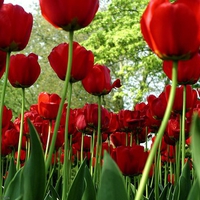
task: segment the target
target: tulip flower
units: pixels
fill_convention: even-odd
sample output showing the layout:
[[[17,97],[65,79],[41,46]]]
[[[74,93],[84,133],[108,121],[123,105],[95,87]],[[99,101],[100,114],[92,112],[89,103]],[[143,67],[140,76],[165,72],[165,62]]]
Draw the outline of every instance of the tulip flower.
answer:
[[[0,79],[5,71],[6,57],[6,52],[0,51]]]
[[[7,130],[10,124],[10,122],[12,118],[12,110],[8,109],[5,105],[3,108],[3,113],[2,128],[3,132]]]
[[[167,104],[165,94],[163,91],[158,97],[156,97],[153,95],[151,95],[147,97],[149,108],[149,110],[151,114],[153,117],[153,118],[161,120],[163,118]]]
[[[96,104],[84,104],[86,105],[82,108],[82,112],[79,113],[77,117],[76,124],[77,131],[78,130],[82,132],[91,132],[91,130],[96,129],[97,129],[98,125],[98,105]],[[109,125],[110,119],[110,112],[108,112],[108,110],[102,107],[101,108],[101,130],[107,130]]]
[[[108,94],[113,88],[117,88],[121,87],[121,84],[119,79],[115,80],[112,84],[111,81],[110,71],[106,66],[102,65],[96,64],[89,73],[86,77],[86,78],[82,80],[82,84],[85,90],[89,93],[93,95],[99,96]]]
[[[22,88],[26,88],[32,86],[35,82],[39,76],[41,71],[40,66],[38,62],[38,57],[36,54],[32,53],[27,56],[26,56],[23,54],[19,54],[11,56],[10,63],[9,71],[9,75],[8,77],[9,81],[13,87]]]
[[[63,30],[70,31],[77,30],[85,27],[89,25],[93,19],[98,9],[99,5],[99,0],[60,0],[56,1],[52,0],[39,0],[40,4],[41,12],[44,18],[55,27],[65,29]]]
[[[149,46],[161,59],[168,60],[177,60],[188,59],[194,55],[198,51],[200,43],[199,30],[200,32],[199,25],[199,17],[194,7],[195,3],[188,3],[189,1],[178,0],[172,3],[168,0],[151,0],[145,11],[142,16],[141,21],[141,30],[145,40]]]
[[[38,111],[41,116],[47,119],[51,120],[56,119],[57,114],[59,107],[59,106],[61,99],[57,94],[49,94],[45,92],[43,92],[39,94],[38,99]]]
[[[3,5],[4,1],[5,0],[0,0],[0,7]]]
[[[194,91],[190,85],[186,85],[186,110],[188,111],[195,107],[194,106],[197,100],[197,94],[195,90]],[[183,101],[183,87],[185,86],[181,86],[176,88],[176,93],[174,102],[172,110],[176,113],[182,113]],[[167,101],[168,101],[171,88],[170,84],[165,87],[165,92]]]
[[[144,152],[144,146],[134,145],[131,147],[126,147],[124,146],[118,147],[114,149],[113,150],[111,155],[124,175],[137,175],[142,173],[146,160],[148,156],[148,152]]]
[[[26,46],[29,40],[33,24],[33,18],[32,14],[25,12],[25,11],[21,6],[17,5],[7,4],[3,4],[0,11],[0,27],[4,27],[0,29],[0,49],[2,50],[11,52],[12,51],[18,51],[23,50]]]
[[[200,53],[196,53],[191,59],[184,61],[179,61],[178,64],[178,73],[177,78],[178,84],[182,85],[193,84],[194,84],[199,80],[200,76]],[[171,81],[172,79],[172,65],[173,65],[172,61],[164,61],[163,64],[163,70],[164,72]]]
[[[92,52],[87,50],[76,42],[73,42],[73,50],[72,67],[70,81],[73,82],[79,81],[85,78],[86,76],[92,68],[94,64],[94,56]],[[66,73],[68,60],[68,56],[69,44],[65,43],[63,43],[53,48],[53,49],[48,58],[49,61],[51,66],[61,80],[65,80]]]

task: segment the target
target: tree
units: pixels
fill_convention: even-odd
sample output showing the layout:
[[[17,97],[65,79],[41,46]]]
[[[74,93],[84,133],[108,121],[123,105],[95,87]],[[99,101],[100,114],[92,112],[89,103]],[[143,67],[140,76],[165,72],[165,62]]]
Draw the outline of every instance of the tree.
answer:
[[[104,9],[98,12],[92,24],[87,28],[80,31],[83,35],[88,34],[82,44],[94,52],[97,63],[104,64],[108,66],[112,70],[113,78],[119,77],[122,81],[123,85],[122,89],[114,94],[113,101],[114,105],[118,105],[117,110],[125,108],[131,109],[137,102],[143,101],[148,94],[158,92],[163,89],[164,82],[166,79],[162,71],[161,61],[150,50],[143,39],[140,29],[140,18],[146,7],[148,2],[147,0],[143,1],[137,0],[134,1],[130,0],[113,0],[107,5],[107,9]]]

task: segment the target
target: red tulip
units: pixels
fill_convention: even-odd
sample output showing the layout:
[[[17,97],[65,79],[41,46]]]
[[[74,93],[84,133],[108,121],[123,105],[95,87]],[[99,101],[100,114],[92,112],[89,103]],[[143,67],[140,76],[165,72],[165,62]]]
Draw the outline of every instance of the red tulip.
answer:
[[[92,129],[95,129],[96,131],[98,124],[98,105],[96,104],[86,104],[82,109],[82,113],[80,112],[77,117],[76,124],[77,131],[78,130],[82,132],[86,132],[90,133]],[[107,130],[109,125],[110,119],[110,114],[107,109],[106,109],[103,107],[101,107],[101,130]]]
[[[200,76],[200,55],[198,52],[196,55],[189,60],[183,61],[179,61],[178,64],[178,73],[177,78],[178,84],[182,85],[193,84],[194,84],[199,80]],[[164,61],[163,64],[163,70],[166,75],[167,75],[170,80],[172,80],[172,68],[173,64],[172,61]]]
[[[96,64],[89,73],[86,77],[86,78],[82,80],[82,84],[85,90],[89,93],[93,95],[98,95],[96,96],[104,95],[108,94],[113,88],[118,88],[121,86],[120,81],[119,79],[115,80],[113,84],[111,82],[110,70],[105,66]]]
[[[41,116],[47,119],[51,120],[56,119],[57,114],[59,107],[59,106],[61,99],[57,94],[49,94],[45,92],[43,92],[39,94],[38,99],[38,111]]]
[[[28,13],[26,13],[22,7],[18,5],[7,4],[3,4],[3,5],[0,10],[0,27],[2,27],[0,30],[0,49],[2,50],[11,52],[12,51],[18,51],[23,50],[26,46],[29,40],[32,28],[33,22],[33,18],[32,14]]]
[[[200,37],[199,17],[197,13],[197,8],[195,11],[194,6],[198,3],[192,3],[196,1],[189,2],[182,0],[178,0],[172,3],[168,0],[151,0],[144,13],[141,19],[141,28],[143,36],[150,48],[162,59],[175,60],[188,59],[194,54],[198,51],[200,43]],[[199,7],[199,5],[196,6]]]
[[[85,27],[89,25],[93,19],[98,9],[99,5],[99,0],[56,0],[58,1],[52,0],[40,0],[40,6],[43,17],[50,23],[56,27],[58,28],[59,27],[67,31],[71,31],[80,29]]]
[[[179,117],[180,119],[179,115],[177,118],[173,119],[174,118],[170,119],[169,119],[166,129],[166,133],[171,140],[174,141],[178,141],[180,136],[180,129],[181,129],[180,125],[180,121]],[[189,134],[190,121],[187,118],[185,121],[185,138],[188,138]]]
[[[1,78],[5,70],[6,58],[6,52],[0,51],[0,78]]]
[[[190,85],[186,85],[186,111],[187,111],[191,110],[194,106],[197,100],[197,92],[195,90],[194,91]],[[172,110],[176,113],[182,113],[183,101],[183,86],[176,88],[176,93]],[[165,87],[165,92],[167,101],[168,101],[171,88],[170,84]]]
[[[10,122],[12,118],[12,111],[5,106],[3,108],[3,112],[2,127],[2,132],[6,131],[10,125]]]
[[[133,139],[131,142],[131,135],[130,133],[122,132],[115,132],[111,134],[110,137],[111,142],[115,147],[124,146],[132,146],[135,142]]]
[[[9,81],[13,87],[21,88],[25,88],[29,87],[33,85],[37,79],[40,73],[40,66],[38,62],[38,56],[32,53],[27,56],[26,56],[22,54],[18,54],[14,56],[11,56],[10,63],[9,71],[9,75],[8,77]]]
[[[114,149],[113,150],[111,155],[124,175],[136,175],[141,174],[145,165],[148,156],[148,152],[144,152],[144,146],[134,145],[131,147],[126,147],[124,146],[118,147]]]
[[[127,132],[134,131],[135,128],[139,126],[139,124],[144,120],[140,118],[140,113],[139,111],[125,110],[120,110],[118,115],[119,123],[119,129],[122,131]]]
[[[92,68],[94,63],[94,56],[92,52],[87,50],[76,42],[73,42],[73,52],[72,65],[71,76],[70,81],[73,82],[79,81],[85,78],[86,76]],[[68,51],[69,45],[66,43],[62,43],[54,48],[48,57],[51,66],[61,80],[65,80],[66,73],[68,60]]]
[[[153,117],[154,118],[159,120],[163,118],[167,104],[166,97],[165,98],[165,93],[163,92],[157,97],[156,97],[153,95],[148,96],[147,99],[149,107],[149,110],[151,114]]]
[[[0,7],[3,5],[4,1],[5,0],[0,0]]]

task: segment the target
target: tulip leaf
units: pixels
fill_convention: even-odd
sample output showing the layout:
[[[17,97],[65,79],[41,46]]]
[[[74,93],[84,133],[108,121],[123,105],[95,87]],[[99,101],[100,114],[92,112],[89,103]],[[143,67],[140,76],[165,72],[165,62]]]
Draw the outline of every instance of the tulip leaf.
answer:
[[[10,161],[9,170],[8,171],[8,175],[5,182],[4,187],[4,193],[5,193],[8,186],[8,185],[13,178],[16,173],[16,168],[13,157],[12,157]]]
[[[200,170],[199,166],[200,160],[200,144],[199,146],[200,142],[200,116],[199,118],[198,114],[194,114],[191,127],[191,135],[192,139],[191,146],[194,162],[195,169],[199,183],[200,185]]]
[[[96,193],[94,185],[92,179],[91,175],[87,166],[85,166],[85,179],[86,187],[83,195],[82,200],[95,200],[96,198]]]
[[[21,169],[17,171],[17,172],[13,178],[8,185],[8,186],[5,192],[4,197],[4,198],[15,199],[20,199],[23,195],[23,186],[22,171],[23,173],[22,167]]]
[[[57,181],[56,184],[55,189],[57,193],[60,198],[62,197],[62,176],[60,176]]]
[[[118,167],[112,158],[110,157],[108,153],[105,153],[104,156],[104,165],[103,163],[101,178],[97,196],[97,200],[128,200],[125,184],[123,177]]]
[[[167,184],[162,191],[160,195],[159,200],[165,200],[168,192],[169,190],[169,184]]]
[[[23,199],[25,200],[29,199],[30,200],[43,200],[44,198],[45,189],[46,183],[46,176],[45,169],[44,156],[42,146],[38,135],[32,123],[28,120],[29,127],[30,133],[31,150],[29,159],[27,161],[24,166],[23,171],[23,180],[24,192]]]
[[[60,198],[55,189],[51,184],[50,186],[50,190],[47,194],[44,200],[59,200]]]
[[[179,176],[179,180],[175,188],[173,199],[174,200],[178,200],[187,199],[188,195],[190,191],[191,186],[190,173],[189,163],[187,162],[186,162],[180,177]]]
[[[68,197],[67,195],[67,200],[81,200],[82,197],[85,189],[85,178],[84,180],[85,172],[85,165],[86,167],[85,159],[84,161],[81,165],[75,177],[69,190]]]
[[[192,184],[194,185],[192,186],[189,194],[187,200],[195,200],[193,199],[197,200],[200,200],[200,192],[199,194],[200,188],[198,180],[194,180],[196,181]]]

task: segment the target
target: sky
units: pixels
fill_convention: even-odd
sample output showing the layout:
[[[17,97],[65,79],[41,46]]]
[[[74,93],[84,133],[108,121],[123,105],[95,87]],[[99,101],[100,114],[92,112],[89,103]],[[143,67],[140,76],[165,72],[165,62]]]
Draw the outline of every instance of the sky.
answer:
[[[15,5],[16,4],[17,4],[23,7],[27,12],[31,12],[31,5],[36,2],[38,3],[40,1],[36,0],[4,0],[4,3],[11,3]]]

